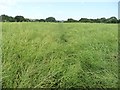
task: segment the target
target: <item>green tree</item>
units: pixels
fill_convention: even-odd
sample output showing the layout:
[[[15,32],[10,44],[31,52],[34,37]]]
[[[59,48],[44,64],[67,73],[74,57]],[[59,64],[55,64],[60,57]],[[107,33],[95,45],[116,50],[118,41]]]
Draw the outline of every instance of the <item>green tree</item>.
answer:
[[[71,18],[70,18],[66,21],[69,22],[78,22],[78,21]]]
[[[5,15],[1,15],[3,23],[4,22],[10,21],[9,20],[9,16],[8,16],[4,14]]]
[[[120,19],[118,19],[118,23],[120,23]]]
[[[116,17],[111,17],[109,18],[108,18],[106,22],[109,23],[117,23],[118,21]]]
[[[15,19],[14,18],[10,16],[9,18],[9,22],[15,22]]]
[[[20,22],[26,21],[24,20],[26,19],[22,16],[16,16],[15,19],[15,21]]]
[[[35,22],[40,22],[40,20],[39,19],[35,19]]]
[[[43,19],[38,20],[41,22],[45,22],[45,20]]]
[[[47,19],[46,17],[46,22],[56,22],[56,19],[53,17],[48,17]]]
[[[25,21],[26,22],[30,22],[30,19],[26,18]]]
[[[104,18],[100,18],[100,23],[106,23],[106,18],[102,17]]]
[[[13,17],[11,16],[5,15],[1,15],[1,18],[2,22],[14,22],[15,21]]]
[[[81,22],[90,22],[90,20],[86,18],[82,18],[78,21]]]

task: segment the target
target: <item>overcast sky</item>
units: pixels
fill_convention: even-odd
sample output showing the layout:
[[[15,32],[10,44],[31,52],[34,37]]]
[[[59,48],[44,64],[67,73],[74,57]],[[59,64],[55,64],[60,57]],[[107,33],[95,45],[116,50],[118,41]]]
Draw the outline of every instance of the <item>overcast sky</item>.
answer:
[[[99,18],[104,17],[108,18],[109,17],[114,16],[118,17],[118,1],[120,0],[0,0],[0,14],[6,14],[12,16],[21,15],[25,17],[26,18],[39,19],[43,18],[44,19],[51,16],[55,17],[58,20],[65,20],[69,18],[71,18],[79,20],[81,18]]]

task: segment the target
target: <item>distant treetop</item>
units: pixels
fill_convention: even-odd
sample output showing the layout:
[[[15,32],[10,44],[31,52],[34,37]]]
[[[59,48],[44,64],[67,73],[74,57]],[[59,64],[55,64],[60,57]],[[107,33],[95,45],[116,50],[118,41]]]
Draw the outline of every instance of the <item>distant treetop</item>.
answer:
[[[45,19],[31,19],[25,18],[22,16],[16,16],[14,17],[3,14],[3,15],[0,16],[1,19],[2,17],[2,22],[62,22],[57,20],[53,17],[49,17]],[[71,18],[69,18],[65,21],[61,21],[66,23],[69,22],[67,23],[74,22],[78,22],[91,23],[120,23],[120,19],[115,18],[117,17],[111,16],[113,17],[107,18],[107,19],[103,17],[104,18],[90,19],[86,18],[82,18],[79,20],[75,20]]]

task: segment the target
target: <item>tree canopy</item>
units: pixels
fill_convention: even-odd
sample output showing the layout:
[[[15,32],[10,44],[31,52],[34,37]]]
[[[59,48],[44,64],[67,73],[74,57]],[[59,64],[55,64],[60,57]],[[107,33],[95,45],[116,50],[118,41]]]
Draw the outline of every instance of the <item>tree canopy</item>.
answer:
[[[24,20],[26,19],[22,16],[15,16],[15,21],[20,22],[26,21]]]
[[[57,20],[53,17],[49,17],[45,19],[31,19],[25,18],[22,16],[16,16],[14,17],[3,14],[3,15],[0,16],[0,19],[2,16],[2,22],[62,22],[58,20]],[[86,23],[120,23],[120,19],[117,19],[117,18],[113,16],[114,17],[106,18],[105,17],[94,19],[82,18],[78,20],[74,20],[73,18],[69,18],[65,21],[61,21],[64,22],[66,23],[67,22],[71,23],[69,22],[79,22],[83,23],[81,22]]]
[[[56,19],[53,17],[48,17],[47,19],[46,17],[46,22],[56,22]]]

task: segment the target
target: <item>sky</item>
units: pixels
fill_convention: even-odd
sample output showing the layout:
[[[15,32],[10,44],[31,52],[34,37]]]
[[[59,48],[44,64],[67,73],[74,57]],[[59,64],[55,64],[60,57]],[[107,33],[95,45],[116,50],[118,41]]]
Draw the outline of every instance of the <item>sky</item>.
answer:
[[[114,16],[118,17],[118,1],[120,0],[0,0],[0,15],[3,14],[5,14],[11,16],[21,15],[25,17],[25,18],[38,19],[44,19],[48,17],[54,17],[58,20],[67,20],[68,18],[72,18],[78,20],[81,18],[101,18],[103,17],[108,18],[112,16]]]

